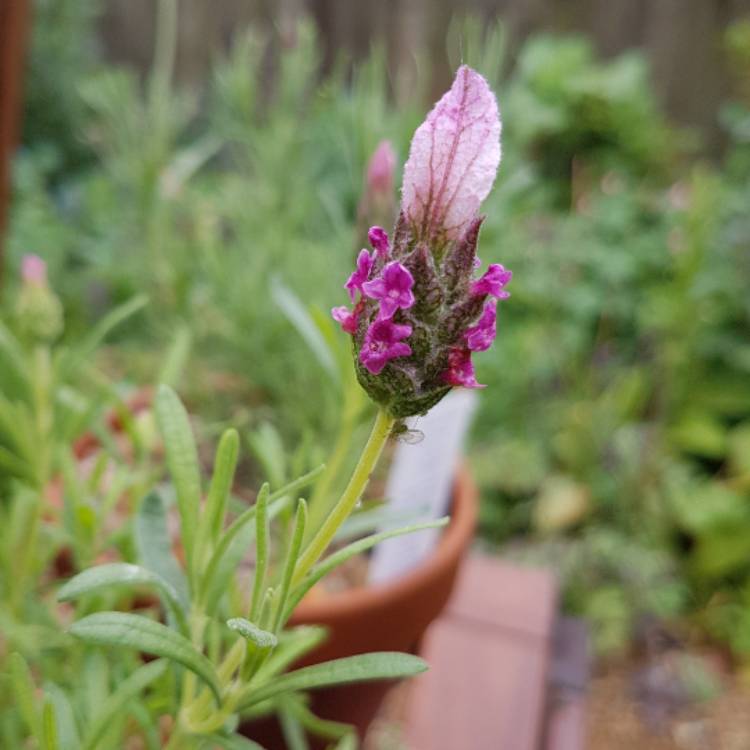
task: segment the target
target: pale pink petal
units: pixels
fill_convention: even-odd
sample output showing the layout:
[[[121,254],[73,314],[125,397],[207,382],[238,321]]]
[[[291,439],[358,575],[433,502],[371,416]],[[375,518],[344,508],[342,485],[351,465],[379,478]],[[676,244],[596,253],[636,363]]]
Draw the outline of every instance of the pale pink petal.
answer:
[[[481,203],[491,190],[498,168],[501,154],[500,143],[501,124],[496,99],[485,79],[469,67],[463,65],[457,72],[452,87],[437,103],[414,135],[404,173],[402,193],[402,209],[420,238],[430,239],[443,235],[450,239],[457,239],[477,213]]]

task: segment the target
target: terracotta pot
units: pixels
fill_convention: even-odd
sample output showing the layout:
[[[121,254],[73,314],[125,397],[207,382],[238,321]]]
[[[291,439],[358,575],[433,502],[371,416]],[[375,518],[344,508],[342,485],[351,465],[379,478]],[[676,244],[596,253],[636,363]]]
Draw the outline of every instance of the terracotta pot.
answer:
[[[352,655],[377,651],[417,652],[422,637],[430,623],[440,615],[450,596],[460,564],[471,542],[476,522],[478,504],[476,487],[467,467],[460,466],[454,488],[452,519],[432,555],[417,568],[393,583],[352,589],[302,603],[294,613],[289,625],[317,624],[326,626],[330,633],[328,641],[295,666],[302,666]],[[321,717],[354,725],[363,738],[383,699],[393,683],[381,681],[315,691],[311,693],[313,711]],[[286,748],[275,720],[245,724],[242,732],[270,750]]]

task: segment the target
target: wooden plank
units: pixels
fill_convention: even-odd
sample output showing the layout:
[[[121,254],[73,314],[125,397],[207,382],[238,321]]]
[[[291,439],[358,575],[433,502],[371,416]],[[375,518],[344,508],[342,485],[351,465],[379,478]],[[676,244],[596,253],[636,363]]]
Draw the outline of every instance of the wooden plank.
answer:
[[[476,620],[492,627],[496,627],[510,635],[514,632],[542,638],[551,638],[555,618],[557,601],[557,586],[554,576],[546,570],[513,565],[494,557],[479,555],[473,555],[462,568],[454,593],[447,610],[449,615],[470,620]]]
[[[554,578],[550,572],[516,567],[495,559],[477,556],[467,561],[458,580],[456,592],[445,615],[428,631],[422,652],[431,665],[431,670],[413,682],[407,732],[408,747],[412,750],[537,750],[542,737],[551,638],[557,596]]]
[[[583,621],[567,617],[560,617],[556,623],[553,638],[553,652],[548,677],[548,706],[545,730],[544,750],[582,750],[585,745],[585,725],[586,693],[590,677],[590,659],[587,627]]]

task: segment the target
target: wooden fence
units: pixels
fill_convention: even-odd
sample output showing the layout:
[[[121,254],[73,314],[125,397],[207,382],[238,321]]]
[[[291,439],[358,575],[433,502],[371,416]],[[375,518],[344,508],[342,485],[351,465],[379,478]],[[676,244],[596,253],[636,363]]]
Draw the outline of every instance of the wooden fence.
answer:
[[[669,113],[679,122],[695,125],[712,139],[717,135],[716,110],[729,85],[722,47],[723,32],[731,21],[750,14],[750,0],[180,0],[178,75],[182,82],[197,82],[204,77],[216,52],[227,44],[234,30],[250,23],[276,25],[305,11],[313,15],[321,29],[328,63],[340,49],[349,50],[355,57],[365,53],[373,39],[386,39],[390,59],[397,64],[411,59],[415,49],[428,49],[437,72],[436,89],[443,86],[449,74],[445,49],[445,34],[452,17],[470,12],[485,19],[502,18],[515,45],[533,31],[583,32],[589,35],[605,57],[633,47],[642,48],[651,61],[656,88]],[[101,31],[111,58],[132,61],[145,68],[150,62],[153,33],[154,0],[108,0]]]

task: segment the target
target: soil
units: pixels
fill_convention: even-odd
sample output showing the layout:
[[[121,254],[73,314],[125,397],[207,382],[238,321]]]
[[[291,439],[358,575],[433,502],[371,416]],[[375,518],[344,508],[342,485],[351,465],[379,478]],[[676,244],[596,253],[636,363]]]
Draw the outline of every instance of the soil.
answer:
[[[654,674],[649,668],[664,666],[664,661],[646,663],[634,659],[600,667],[590,683],[587,703],[586,750],[750,750],[750,687],[739,676],[726,672],[723,665],[716,667],[713,657],[699,654],[694,657],[704,663],[715,679],[716,694],[711,699],[701,700],[686,697],[675,701],[673,696],[649,694],[643,688],[643,674]],[[406,682],[390,692],[366,740],[363,750],[412,750],[405,739],[409,686]]]
[[[739,677],[727,674],[721,676],[717,695],[705,701],[689,701],[654,720],[653,710],[658,698],[651,696],[651,705],[645,704],[634,695],[634,681],[642,667],[631,663],[609,668],[591,681],[587,711],[587,750],[717,750],[750,750],[750,690]]]

